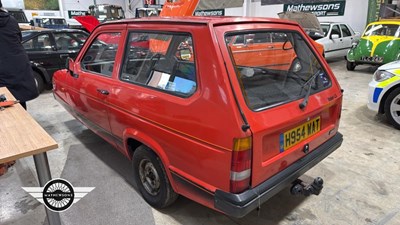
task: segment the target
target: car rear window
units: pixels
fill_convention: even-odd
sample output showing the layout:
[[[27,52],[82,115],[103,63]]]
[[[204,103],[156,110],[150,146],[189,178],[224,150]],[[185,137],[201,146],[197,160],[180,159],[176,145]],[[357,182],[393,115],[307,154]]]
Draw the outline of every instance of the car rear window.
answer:
[[[300,34],[296,32],[270,31],[262,31],[264,32],[242,33],[229,33],[225,38],[227,47],[229,50],[235,66],[238,80],[242,89],[242,92],[249,108],[256,111],[279,105],[303,98],[309,90],[311,95],[330,87],[331,83],[330,79],[313,52]],[[253,40],[246,40],[247,44],[243,46],[234,45],[231,41],[236,39],[235,36],[242,36],[253,37]]]
[[[393,24],[375,24],[368,26],[367,29],[366,29],[363,36],[388,36],[399,37],[399,25]]]

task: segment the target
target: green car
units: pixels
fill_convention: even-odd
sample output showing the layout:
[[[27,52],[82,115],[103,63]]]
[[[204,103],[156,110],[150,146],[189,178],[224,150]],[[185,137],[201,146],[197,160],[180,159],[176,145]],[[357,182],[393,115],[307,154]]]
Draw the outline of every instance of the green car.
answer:
[[[382,65],[390,62],[395,61],[400,59],[400,32],[399,28],[400,24],[400,20],[384,20],[382,21],[374,22],[369,24],[365,30],[359,42],[350,49],[347,54],[347,69],[353,71],[357,65],[363,64]]]

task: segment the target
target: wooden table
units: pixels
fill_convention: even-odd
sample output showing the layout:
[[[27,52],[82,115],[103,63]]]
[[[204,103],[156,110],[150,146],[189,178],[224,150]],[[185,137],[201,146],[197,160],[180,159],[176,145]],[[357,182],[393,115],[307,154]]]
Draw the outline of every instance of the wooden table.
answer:
[[[58,148],[58,145],[52,137],[40,126],[19,103],[0,111],[0,163],[3,163],[19,159],[23,157],[33,156],[38,176],[40,186],[44,187],[47,182],[51,179],[51,175],[46,152],[50,150]],[[50,225],[61,225],[59,214],[46,208],[46,213]],[[6,87],[0,87],[0,94],[5,94],[7,100],[15,100],[15,99]]]

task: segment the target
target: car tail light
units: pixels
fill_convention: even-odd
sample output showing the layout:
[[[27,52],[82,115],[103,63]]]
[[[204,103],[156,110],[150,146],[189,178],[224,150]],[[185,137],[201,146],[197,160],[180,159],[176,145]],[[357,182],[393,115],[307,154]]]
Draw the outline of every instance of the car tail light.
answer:
[[[252,139],[250,136],[245,138],[235,139],[234,142],[234,146],[232,156],[231,168],[230,181],[230,193],[239,193],[249,188],[251,175]]]

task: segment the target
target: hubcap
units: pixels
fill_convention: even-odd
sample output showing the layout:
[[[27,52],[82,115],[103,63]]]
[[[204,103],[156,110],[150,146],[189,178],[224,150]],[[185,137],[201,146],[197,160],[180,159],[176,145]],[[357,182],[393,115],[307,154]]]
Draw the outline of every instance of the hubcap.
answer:
[[[400,124],[400,94],[398,94],[392,101],[390,107],[390,112],[393,118],[397,124]]]
[[[160,189],[160,179],[157,171],[152,163],[148,159],[144,159],[140,161],[139,169],[139,173],[141,182],[146,191],[151,195],[154,196],[158,194]]]

